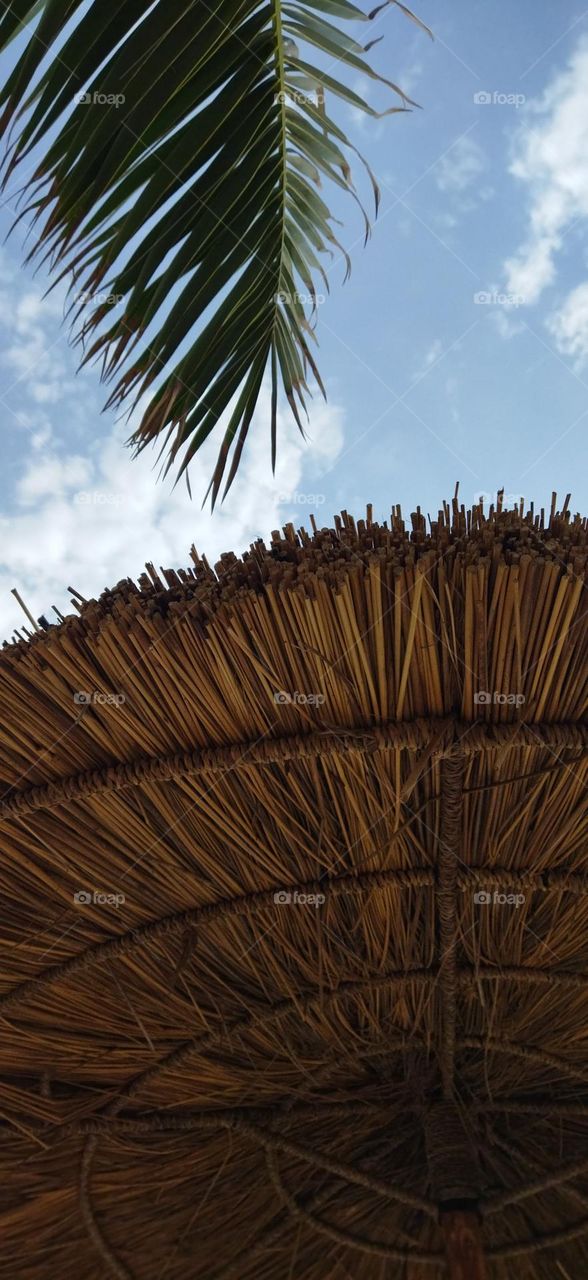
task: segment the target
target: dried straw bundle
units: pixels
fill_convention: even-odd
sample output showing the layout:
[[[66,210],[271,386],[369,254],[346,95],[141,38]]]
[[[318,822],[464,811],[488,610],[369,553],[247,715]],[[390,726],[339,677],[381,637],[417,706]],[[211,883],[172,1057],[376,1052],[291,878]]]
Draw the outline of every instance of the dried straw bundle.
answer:
[[[439,1210],[469,1198],[479,1206],[488,1276],[495,1280],[581,1280],[588,1273],[588,949],[586,520],[563,512],[464,511],[454,499],[427,531],[419,510],[408,532],[397,507],[388,526],[341,516],[334,529],[275,533],[269,550],[259,541],[242,560],[226,555],[214,571],[194,551],[191,571],[158,575],[150,564],[138,588],[128,580],[47,632],[0,652],[1,891],[3,901],[0,1075],[0,1172],[2,1188],[0,1277],[39,1280],[50,1272],[66,1280],[231,1280],[413,1280],[447,1275]]]

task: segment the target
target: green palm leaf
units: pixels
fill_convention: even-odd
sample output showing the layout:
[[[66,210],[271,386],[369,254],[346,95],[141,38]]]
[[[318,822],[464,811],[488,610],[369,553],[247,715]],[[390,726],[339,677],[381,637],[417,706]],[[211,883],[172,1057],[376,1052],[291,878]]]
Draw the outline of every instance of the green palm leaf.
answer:
[[[37,235],[31,254],[43,252],[57,280],[69,278],[77,340],[83,344],[83,362],[100,359],[103,377],[115,381],[107,406],[145,407],[131,441],[138,452],[157,439],[166,453],[166,466],[181,474],[227,410],[230,414],[211,483],[213,506],[228,467],[224,493],[233,482],[266,371],[271,378],[271,456],[275,463],[278,386],[282,386],[301,431],[310,374],[324,390],[312,351],[317,280],[329,288],[323,258],[341,249],[322,190],[324,182],[343,188],[361,205],[367,237],[370,224],[353,186],[347,152],[356,150],[324,108],[325,92],[375,116],[376,112],[338,76],[344,69],[380,82],[396,96],[388,112],[403,111],[414,105],[394,83],[377,74],[365,59],[366,48],[335,24],[371,20],[347,0],[121,0],[115,5],[99,0],[16,0],[0,14],[0,49],[6,46],[34,17],[40,17],[0,94],[0,133],[7,136],[4,185],[30,165],[39,148],[44,156],[23,185],[29,200],[19,217],[30,219]],[[413,18],[399,0],[386,0]],[[370,173],[377,211],[378,188]]]

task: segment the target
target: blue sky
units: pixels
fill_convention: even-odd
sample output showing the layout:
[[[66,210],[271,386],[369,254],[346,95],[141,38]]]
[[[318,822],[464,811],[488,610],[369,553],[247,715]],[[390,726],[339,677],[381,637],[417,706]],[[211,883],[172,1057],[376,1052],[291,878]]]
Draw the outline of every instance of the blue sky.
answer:
[[[553,5],[497,0],[423,0],[413,7],[436,33],[433,43],[398,11],[385,10],[374,24],[384,38],[371,54],[374,64],[422,104],[419,111],[374,121],[341,107],[338,113],[377,175],[382,189],[382,208],[367,249],[351,202],[332,204],[345,223],[340,238],[352,250],[353,273],[342,288],[342,262],[330,265],[331,293],[319,307],[319,365],[330,396],[326,408],[316,395],[306,445],[283,412],[276,478],[269,469],[268,396],[261,403],[239,478],[215,514],[200,508],[216,451],[214,444],[191,471],[193,502],[182,485],[158,482],[154,454],[133,461],[122,443],[130,428],[100,410],[107,396],[95,368],[76,375],[77,353],[69,347],[59,294],[42,297],[46,279],[22,267],[22,235],[17,229],[0,253],[0,390],[5,442],[0,515],[0,633],[5,636],[24,620],[9,588],[17,585],[35,615],[67,606],[69,584],[89,596],[140,570],[147,559],[166,566],[185,566],[192,541],[212,559],[226,549],[239,552],[286,521],[307,524],[310,511],[325,525],[343,507],[360,516],[369,500],[380,519],[399,501],[408,516],[417,503],[433,516],[458,479],[464,503],[504,486],[506,493],[549,507],[552,489],[572,493],[572,509],[587,511],[588,337],[588,9],[566,0]],[[6,233],[13,217],[14,191],[0,210],[0,233]],[[387,105],[384,93],[371,91],[374,105]]]

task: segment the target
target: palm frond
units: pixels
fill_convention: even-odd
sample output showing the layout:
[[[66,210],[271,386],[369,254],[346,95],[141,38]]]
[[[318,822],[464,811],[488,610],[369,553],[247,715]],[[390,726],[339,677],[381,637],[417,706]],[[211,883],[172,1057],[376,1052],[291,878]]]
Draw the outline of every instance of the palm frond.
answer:
[[[415,106],[395,83],[379,75],[365,58],[366,48],[339,25],[371,19],[349,0],[214,0],[122,0],[116,5],[78,0],[17,0],[0,15],[0,49],[34,17],[40,17],[0,93],[0,132],[8,138],[3,174],[4,186],[41,151],[42,157],[24,183],[27,202],[19,217],[29,218],[36,237],[30,256],[42,254],[57,280],[68,278],[76,338],[83,346],[83,363],[100,359],[103,378],[115,381],[107,405],[134,410],[141,401],[142,417],[130,440],[138,452],[157,439],[166,453],[166,467],[181,475],[225,414],[228,420],[211,484],[213,506],[232,453],[225,493],[234,479],[266,370],[272,382],[271,441],[276,460],[277,386],[282,387],[301,430],[311,375],[324,390],[312,351],[317,279],[329,289],[324,257],[338,253],[350,265],[334,231],[334,219],[320,192],[323,181],[347,191],[360,205],[367,238],[370,222],[353,185],[347,152],[356,150],[325,108],[325,94],[375,116],[379,114],[338,76],[346,69],[384,85],[396,98],[383,115]],[[379,190],[370,172],[376,208]],[[396,0],[389,3],[413,16]]]

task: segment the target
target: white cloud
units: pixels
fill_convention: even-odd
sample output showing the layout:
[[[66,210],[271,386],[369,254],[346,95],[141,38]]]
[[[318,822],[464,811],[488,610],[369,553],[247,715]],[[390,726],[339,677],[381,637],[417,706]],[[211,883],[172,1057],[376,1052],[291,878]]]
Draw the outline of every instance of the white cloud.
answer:
[[[424,363],[426,368],[430,367],[437,359],[442,350],[442,342],[440,338],[436,338],[432,343],[425,356]]]
[[[218,440],[206,446],[191,467],[192,502],[182,481],[173,490],[171,481],[158,483],[153,453],[146,452],[134,460],[123,444],[130,428],[120,423],[100,445],[85,456],[63,457],[52,446],[27,458],[16,484],[17,513],[0,519],[0,634],[26,622],[9,590],[16,585],[35,616],[44,613],[53,619],[51,604],[71,613],[66,589],[70,584],[89,597],[129,575],[136,577],[149,559],[165,567],[186,567],[192,542],[214,562],[223,550],[243,551],[256,536],[265,536],[283,523],[285,505],[278,498],[300,492],[306,468],[309,474],[334,462],[343,444],[343,413],[337,406],[318,404],[312,416],[306,444],[285,410],[280,416],[276,475],[272,478],[269,454],[269,391],[263,391],[239,475],[224,505],[219,504],[213,516],[199,506],[215,462]],[[307,481],[304,488],[314,492],[321,486]],[[301,521],[312,507],[299,506]]]
[[[436,214],[436,224],[441,228],[448,230],[453,230],[458,224],[459,218],[453,213],[452,213],[446,211]]]
[[[580,365],[588,358],[588,282],[584,282],[570,292],[559,310],[554,313],[547,322],[548,328],[554,337],[561,353],[575,358]]]
[[[441,338],[435,338],[425,353],[420,365],[416,369],[415,380],[421,380],[436,362],[441,354],[443,349],[443,344]]]
[[[270,401],[268,388],[264,388],[251,426],[239,473],[224,504],[219,503],[213,515],[199,507],[214,467],[222,433],[222,422],[190,466],[192,501],[182,480],[174,487],[174,476],[160,482],[156,451],[147,450],[136,459],[124,445],[136,422],[124,419],[110,428],[98,414],[105,395],[98,387],[95,372],[74,373],[80,355],[69,350],[63,326],[63,297],[56,292],[43,298],[42,288],[22,283],[22,278],[0,251],[0,323],[7,335],[0,365],[0,399],[14,442],[10,458],[13,511],[0,518],[0,640],[15,628],[27,624],[10,590],[16,585],[35,617],[43,613],[54,620],[50,605],[72,612],[67,587],[71,584],[89,598],[129,575],[137,577],[147,560],[166,567],[186,567],[192,542],[214,562],[223,551],[241,552],[258,536],[266,537],[296,510],[302,523],[314,507],[303,499],[322,487],[316,479],[334,463],[343,445],[343,411],[335,404],[326,405],[316,396],[304,440],[293,422],[288,407],[279,413],[276,476],[271,474],[269,429]]]
[[[46,452],[42,458],[28,464],[16,484],[16,494],[19,505],[26,507],[36,504],[39,500],[47,498],[61,498],[67,496],[68,492],[78,490],[89,479],[91,472],[90,460],[79,457],[61,459]]]
[[[516,310],[502,306],[491,309],[489,318],[497,330],[501,338],[507,340],[525,331],[525,326],[521,321],[516,319]]]
[[[372,143],[380,139],[384,134],[386,127],[386,120],[375,118],[356,106],[349,104],[346,108],[348,119],[354,130],[361,134],[368,134]],[[374,89],[373,82],[366,76],[360,75],[353,80],[350,86],[351,90],[361,99],[375,109],[385,110],[389,105],[398,105],[398,100],[393,94],[389,94],[391,101],[386,101],[379,109],[374,99]]]
[[[423,62],[415,61],[408,65],[398,74],[397,81],[398,85],[408,97],[413,98],[423,73]]]
[[[444,192],[456,192],[461,193],[474,184],[486,166],[485,156],[481,148],[468,134],[459,138],[456,142],[442,157],[436,167],[436,179],[438,188]]]
[[[461,426],[461,416],[457,402],[461,391],[461,383],[458,377],[454,375],[448,375],[445,380],[445,391],[450,415],[452,420],[457,426]]]
[[[37,429],[33,431],[31,438],[31,444],[34,450],[39,450],[45,447],[50,441],[52,437],[52,429],[50,423],[46,421],[39,423]]]
[[[3,387],[3,394],[7,394],[14,386],[26,387],[26,393],[36,405],[56,404],[74,387],[64,358],[63,301],[64,291],[54,293],[43,299],[40,290],[28,287],[21,297],[12,293],[3,293],[0,299],[0,323],[9,336],[2,352],[1,363],[6,372],[6,383]]]
[[[526,237],[514,256],[505,263],[507,291],[523,295],[528,303],[535,303],[556,277],[556,261],[565,234],[576,220],[588,218],[588,152],[586,146],[588,126],[588,38],[583,38],[578,44],[566,69],[553,79],[539,102],[527,104],[515,141],[514,157],[510,169],[511,173],[527,186],[529,194],[528,227]],[[564,315],[561,322],[562,341],[566,341],[566,326],[572,321]]]

